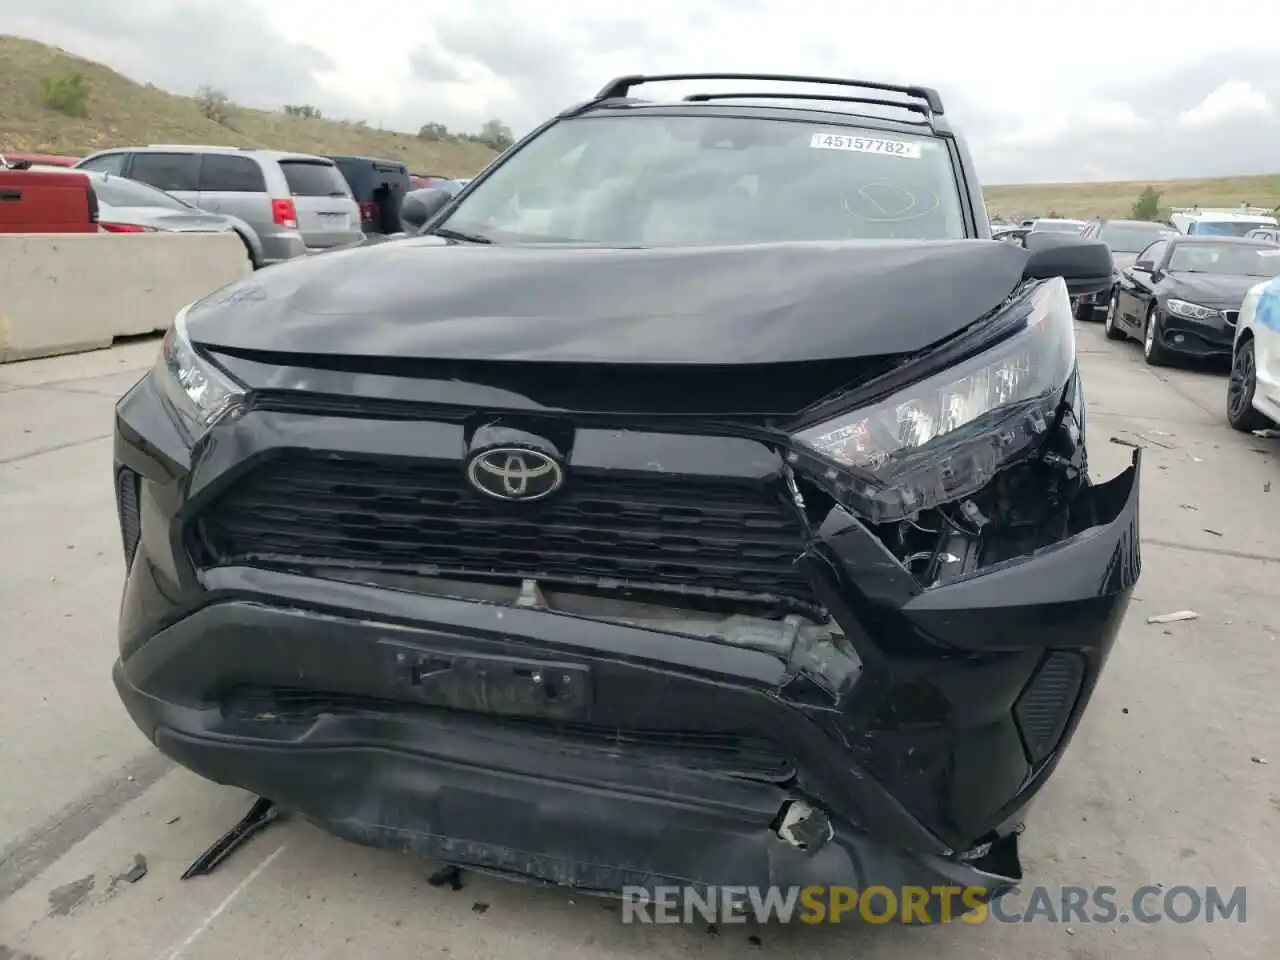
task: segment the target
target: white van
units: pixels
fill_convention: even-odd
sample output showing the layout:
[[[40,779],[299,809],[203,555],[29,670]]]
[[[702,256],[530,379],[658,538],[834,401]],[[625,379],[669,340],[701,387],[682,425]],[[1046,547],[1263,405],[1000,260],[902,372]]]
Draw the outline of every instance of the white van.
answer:
[[[1243,237],[1252,230],[1262,228],[1274,228],[1278,226],[1277,217],[1260,210],[1219,210],[1192,208],[1173,212],[1169,220],[1180,233],[1191,235],[1203,235]]]

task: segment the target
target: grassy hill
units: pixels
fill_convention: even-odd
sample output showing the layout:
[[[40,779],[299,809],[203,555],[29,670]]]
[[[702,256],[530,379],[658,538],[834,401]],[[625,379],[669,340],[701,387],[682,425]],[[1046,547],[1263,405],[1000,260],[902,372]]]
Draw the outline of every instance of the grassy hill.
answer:
[[[1075,183],[991,186],[984,188],[989,211],[1010,216],[1057,214],[1069,218],[1112,217],[1129,217],[1133,204],[1145,187],[1151,186],[1159,192],[1161,207],[1236,207],[1246,200],[1252,206],[1274,208],[1280,205],[1280,174],[1174,181]]]
[[[470,177],[494,155],[489,148],[476,142],[424,140],[409,134],[375,130],[356,123],[302,117],[229,105],[224,124],[209,118],[196,98],[179,96],[131,80],[105,67],[32,40],[0,35],[0,151],[83,154],[111,146],[157,142],[221,144],[294,150],[313,153],[370,155],[403,160],[412,170]],[[1233,178],[1158,182],[1076,183],[990,186],[984,190],[991,212],[1014,216],[1056,213],[1067,217],[1127,216],[1134,201],[1148,184],[1160,191],[1162,206],[1235,206],[1246,200],[1255,206],[1280,206],[1280,174]],[[48,106],[47,85],[77,75],[83,76],[88,93],[84,100],[86,117],[70,116]]]
[[[40,43],[11,36],[0,36],[0,151],[82,155],[112,146],[158,142],[171,143],[218,144],[291,150],[328,155],[347,154],[375,156],[403,161],[411,170],[463,177],[475,174],[495,153],[478,142],[427,141],[410,134],[375,130],[356,123],[307,118],[229,105],[225,125],[208,118],[195,98],[179,96],[131,80],[103,66]],[[47,105],[47,84],[66,80],[77,73],[84,77],[88,93],[84,103],[86,117],[69,116]]]

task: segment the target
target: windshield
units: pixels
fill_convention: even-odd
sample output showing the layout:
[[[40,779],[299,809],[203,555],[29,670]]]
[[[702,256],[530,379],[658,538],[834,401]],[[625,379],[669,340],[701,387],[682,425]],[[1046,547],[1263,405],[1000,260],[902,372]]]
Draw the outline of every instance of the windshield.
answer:
[[[1188,272],[1266,277],[1280,276],[1280,248],[1275,247],[1220,243],[1182,243],[1175,246],[1168,264],[1168,272]]]
[[[1106,224],[1099,234],[1099,238],[1108,245],[1114,253],[1137,254],[1153,242],[1164,237],[1172,235],[1176,232],[1165,226],[1154,224]]]
[[[187,210],[191,209],[188,205],[160,190],[138,182],[118,177],[109,176],[93,179],[93,188],[100,202],[113,207],[158,208],[173,210]]]
[[[864,239],[946,239],[966,236],[961,204],[948,150],[938,138],[751,117],[634,116],[590,117],[558,122],[496,168],[448,217],[447,228],[501,241],[585,243],[621,247],[709,243],[746,244],[785,241]]]
[[[1264,221],[1237,220],[1225,221],[1215,221],[1200,219],[1192,223],[1187,233],[1198,235],[1243,237],[1251,231],[1263,227],[1273,226],[1274,224]]]

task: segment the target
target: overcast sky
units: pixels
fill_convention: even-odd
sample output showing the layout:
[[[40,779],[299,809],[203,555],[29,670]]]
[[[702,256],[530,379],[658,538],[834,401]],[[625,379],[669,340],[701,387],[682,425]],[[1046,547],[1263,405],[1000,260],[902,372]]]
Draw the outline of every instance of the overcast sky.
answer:
[[[944,0],[656,0],[610,5],[587,0],[387,0],[364,4],[335,0],[0,0],[0,31],[38,39],[100,61],[138,80],[185,94],[211,84],[248,106],[276,108],[285,103],[312,103],[326,114],[412,131],[428,120],[475,131],[488,117],[502,118],[518,135],[553,111],[590,96],[612,75],[636,72],[711,70],[824,73],[930,84],[939,88],[953,118],[968,135],[985,183],[1163,178],[1280,172],[1280,51],[1273,0],[1172,0],[1158,4],[1089,0],[1060,4],[988,0],[969,4]]]

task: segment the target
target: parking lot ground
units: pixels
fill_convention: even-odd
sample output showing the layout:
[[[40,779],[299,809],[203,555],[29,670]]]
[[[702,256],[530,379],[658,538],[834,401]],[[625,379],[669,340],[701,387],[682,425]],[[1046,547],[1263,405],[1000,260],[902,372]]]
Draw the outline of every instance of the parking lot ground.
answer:
[[[624,926],[616,904],[467,875],[461,892],[427,885],[431,865],[339,842],[306,823],[284,822],[265,831],[208,878],[178,880],[189,861],[244,813],[251,798],[175,769],[150,749],[119,706],[107,675],[115,652],[115,617],[123,571],[109,480],[111,402],[152,362],[155,341],[67,358],[0,367],[0,837],[0,960],[63,960],[413,958],[738,958],[742,957],[871,958],[1265,958],[1280,944],[1280,701],[1274,693],[1280,647],[1280,442],[1231,432],[1221,417],[1225,379],[1221,371],[1154,371],[1143,365],[1136,344],[1106,343],[1097,324],[1078,327],[1087,384],[1092,471],[1107,478],[1128,464],[1133,442],[1144,446],[1143,575],[1113,655],[1079,733],[1031,816],[1023,846],[1028,883],[1114,887],[1120,906],[1142,885],[1247,888],[1246,922],[959,923],[928,929],[846,924],[824,927]],[[1148,615],[1194,609],[1198,620],[1148,625]],[[129,874],[139,854],[146,859],[146,875]]]

